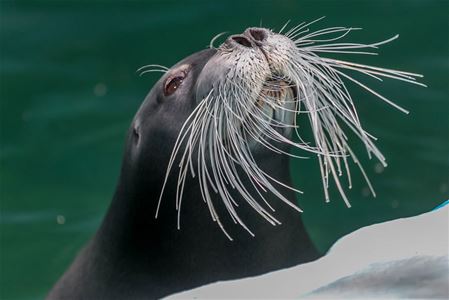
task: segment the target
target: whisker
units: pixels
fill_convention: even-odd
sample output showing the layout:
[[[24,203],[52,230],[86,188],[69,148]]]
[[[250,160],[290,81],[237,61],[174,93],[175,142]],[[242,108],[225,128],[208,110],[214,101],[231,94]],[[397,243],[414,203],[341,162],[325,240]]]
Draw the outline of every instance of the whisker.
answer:
[[[242,57],[237,57],[233,48],[225,43],[218,48],[214,48],[214,42],[227,32],[220,33],[212,38],[208,48],[218,49],[216,55],[223,59],[234,59],[221,80],[217,81],[184,122],[173,147],[156,211],[157,218],[170,173],[177,171],[175,206],[177,210],[177,227],[181,228],[181,211],[184,191],[189,174],[197,180],[201,196],[208,208],[211,218],[231,241],[233,237],[227,232],[216,208],[218,200],[232,223],[239,225],[251,235],[255,234],[239,213],[240,204],[246,203],[271,225],[275,226],[282,223],[274,217],[275,209],[270,203],[273,197],[300,212],[300,208],[283,194],[286,189],[301,194],[299,190],[273,176],[259,166],[253,149],[264,149],[275,155],[285,155],[297,159],[310,158],[299,154],[316,155],[326,202],[330,201],[329,188],[333,183],[347,207],[351,206],[344,187],[352,188],[351,166],[356,164],[374,198],[375,191],[360,161],[350,146],[353,138],[360,140],[369,158],[374,157],[383,165],[387,165],[385,157],[376,145],[376,137],[365,130],[359,118],[355,103],[347,88],[347,83],[351,82],[402,112],[409,112],[351,75],[358,73],[376,80],[392,79],[419,86],[426,86],[417,80],[423,75],[402,71],[355,63],[349,61],[323,57],[327,53],[335,53],[359,55],[377,55],[376,50],[383,45],[397,39],[399,35],[374,43],[360,43],[344,42],[351,32],[362,28],[332,27],[311,31],[309,27],[323,19],[322,17],[309,22],[304,22],[289,29],[281,37],[290,39],[291,47],[282,53],[285,57],[275,57],[282,62],[270,61],[268,67],[251,63],[251,75],[242,72],[248,67]],[[299,129],[298,117],[306,117],[312,133],[311,141],[305,141]],[[137,70],[143,74],[149,72],[167,72],[168,68],[158,65],[148,65]],[[288,20],[279,31],[279,35],[290,25]],[[288,148],[293,147],[302,152],[294,155]],[[284,132],[291,132],[295,139]]]
[[[209,48],[214,49],[216,49],[216,47],[214,47],[213,43],[220,37],[228,33],[229,32],[222,32],[214,36],[211,40],[209,44]]]
[[[163,70],[167,71],[170,69],[165,66],[157,64],[148,64],[150,65],[146,65],[141,67],[136,70],[136,72],[139,72],[147,68],[159,68]]]

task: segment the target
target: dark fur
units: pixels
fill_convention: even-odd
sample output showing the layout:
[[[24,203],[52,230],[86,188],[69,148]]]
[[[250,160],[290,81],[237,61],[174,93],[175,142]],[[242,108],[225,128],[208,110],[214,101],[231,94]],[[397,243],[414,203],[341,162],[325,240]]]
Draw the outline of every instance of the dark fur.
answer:
[[[196,81],[200,72],[215,51],[211,49],[195,53],[178,64],[192,64],[192,69],[180,88],[172,96],[164,97],[162,89],[164,76],[153,88],[139,110],[129,130],[121,173],[114,198],[101,227],[50,292],[48,299],[146,299],[157,298],[219,280],[234,279],[255,275],[291,266],[317,258],[318,254],[308,236],[298,213],[277,199],[268,197],[276,210],[275,215],[283,224],[275,227],[266,222],[251,208],[243,203],[238,209],[240,216],[257,236],[252,237],[238,225],[233,224],[218,199],[214,202],[226,227],[235,240],[230,242],[211,219],[207,206],[202,200],[197,181],[188,178],[184,195],[181,218],[181,230],[176,229],[176,211],[174,205],[177,175],[175,171],[168,184],[158,219],[154,217],[155,211],[172,148],[183,123],[196,105]],[[275,154],[259,148],[256,154],[259,165],[273,176],[285,182],[290,182],[288,157]],[[291,201],[296,202],[294,192],[280,189]]]

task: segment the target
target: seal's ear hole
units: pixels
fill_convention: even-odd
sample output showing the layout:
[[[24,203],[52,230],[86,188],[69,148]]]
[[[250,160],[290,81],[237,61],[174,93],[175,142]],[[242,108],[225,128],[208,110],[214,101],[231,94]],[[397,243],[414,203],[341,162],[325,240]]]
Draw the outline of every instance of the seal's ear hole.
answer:
[[[136,145],[138,144],[140,139],[140,135],[138,127],[133,127],[133,136],[134,144]]]

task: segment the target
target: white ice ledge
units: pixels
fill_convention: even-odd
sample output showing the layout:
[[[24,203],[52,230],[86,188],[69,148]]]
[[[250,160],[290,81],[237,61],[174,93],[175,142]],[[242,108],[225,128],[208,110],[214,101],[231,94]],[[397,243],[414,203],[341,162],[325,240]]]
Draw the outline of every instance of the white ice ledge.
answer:
[[[362,228],[338,240],[324,257],[312,262],[254,277],[237,280],[218,282],[170,296],[168,299],[234,299],[251,298],[256,299],[279,298],[335,298],[342,299],[355,298],[359,299],[414,298],[440,298],[449,299],[449,204],[444,207],[415,217],[399,219]]]

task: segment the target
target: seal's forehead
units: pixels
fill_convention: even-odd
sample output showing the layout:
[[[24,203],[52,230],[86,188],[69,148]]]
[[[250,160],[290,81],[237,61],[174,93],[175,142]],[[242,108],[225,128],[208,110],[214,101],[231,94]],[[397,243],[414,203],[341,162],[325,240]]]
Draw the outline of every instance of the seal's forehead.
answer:
[[[175,69],[183,65],[189,65],[193,68],[202,68],[217,51],[216,49],[207,49],[200,51],[193,54],[185,58],[177,63],[172,67],[169,69]]]

